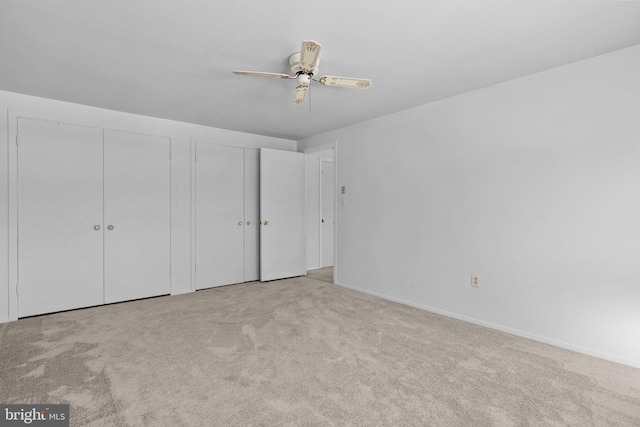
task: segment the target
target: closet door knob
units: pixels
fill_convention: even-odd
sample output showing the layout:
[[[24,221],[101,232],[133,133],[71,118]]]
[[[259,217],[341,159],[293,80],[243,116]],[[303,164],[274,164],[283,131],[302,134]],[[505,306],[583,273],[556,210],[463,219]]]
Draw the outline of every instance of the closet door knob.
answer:
[[[242,226],[243,224],[242,220],[241,222],[240,220],[238,223],[239,226]]]
[[[113,230],[114,228],[114,226],[113,225],[109,225],[107,228],[109,229],[107,230]]]
[[[251,225],[251,223],[252,222],[248,221],[246,223],[247,226]]]
[[[93,229],[94,227],[94,231],[95,229],[96,231],[100,230],[101,226],[100,228],[100,225],[94,225]]]

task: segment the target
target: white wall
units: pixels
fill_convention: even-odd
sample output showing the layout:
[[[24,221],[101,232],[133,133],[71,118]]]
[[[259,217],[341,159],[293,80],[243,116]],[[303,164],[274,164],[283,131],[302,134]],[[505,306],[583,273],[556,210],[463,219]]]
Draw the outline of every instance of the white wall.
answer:
[[[338,283],[402,302],[623,363],[640,367],[640,130],[640,46],[625,49],[309,138],[298,142],[298,151],[329,141],[339,141],[337,186],[346,186],[346,206],[338,205]],[[479,276],[479,288],[470,287],[471,274]]]
[[[15,302],[16,266],[16,178],[17,153],[15,143],[17,117],[39,118],[75,124],[169,137],[172,141],[172,294],[179,294],[195,290],[191,278],[192,269],[190,228],[191,214],[191,170],[193,162],[193,140],[204,140],[229,145],[251,148],[265,147],[292,151],[296,149],[295,141],[237,132],[108,110],[13,93],[0,91],[0,212],[0,322],[15,319],[17,306]]]

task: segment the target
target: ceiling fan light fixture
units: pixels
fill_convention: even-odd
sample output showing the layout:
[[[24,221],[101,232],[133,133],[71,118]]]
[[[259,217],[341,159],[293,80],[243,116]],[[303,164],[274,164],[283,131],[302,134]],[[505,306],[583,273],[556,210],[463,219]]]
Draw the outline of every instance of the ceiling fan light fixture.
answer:
[[[298,81],[300,85],[308,86],[310,83],[311,78],[310,77],[309,75],[300,73],[298,76]]]

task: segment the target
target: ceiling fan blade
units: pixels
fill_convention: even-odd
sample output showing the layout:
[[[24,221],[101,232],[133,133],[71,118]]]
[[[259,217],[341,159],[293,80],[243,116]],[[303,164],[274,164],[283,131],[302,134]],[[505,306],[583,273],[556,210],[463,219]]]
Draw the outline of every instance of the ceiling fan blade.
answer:
[[[324,76],[319,79],[320,84],[340,87],[353,88],[365,89],[372,86],[371,80],[367,79],[333,76]]]
[[[234,70],[233,73],[237,75],[249,76],[268,77],[274,78],[291,79],[295,78],[294,76],[290,76],[286,74],[276,73],[260,72],[250,71]]]
[[[305,73],[313,73],[317,66],[319,56],[321,48],[320,44],[312,40],[303,40],[301,44],[300,59],[300,66]]]
[[[292,101],[295,104],[300,104],[304,102],[309,88],[307,85],[300,85],[296,87]]]

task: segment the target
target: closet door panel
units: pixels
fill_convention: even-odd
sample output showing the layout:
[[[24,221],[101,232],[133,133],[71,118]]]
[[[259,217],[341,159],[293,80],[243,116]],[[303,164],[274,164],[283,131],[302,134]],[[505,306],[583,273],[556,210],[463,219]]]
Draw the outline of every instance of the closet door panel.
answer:
[[[166,294],[170,292],[170,140],[166,138],[109,130],[105,130],[104,162],[105,166],[104,190],[105,194],[104,212],[105,254],[104,258],[105,278],[104,282],[105,303],[109,303]]]
[[[233,147],[196,142],[196,225],[195,229],[196,249],[196,288],[201,289],[244,282],[244,149]]]
[[[103,300],[103,214],[102,210],[103,196],[103,130],[99,129],[38,120],[18,119],[19,142],[18,149],[18,313],[21,317],[102,304]]]
[[[245,281],[252,281],[259,280],[260,275],[259,262],[260,255],[259,240],[260,231],[259,224],[260,219],[259,212],[259,176],[260,154],[258,149],[245,149],[245,188],[244,192],[245,226]]]

